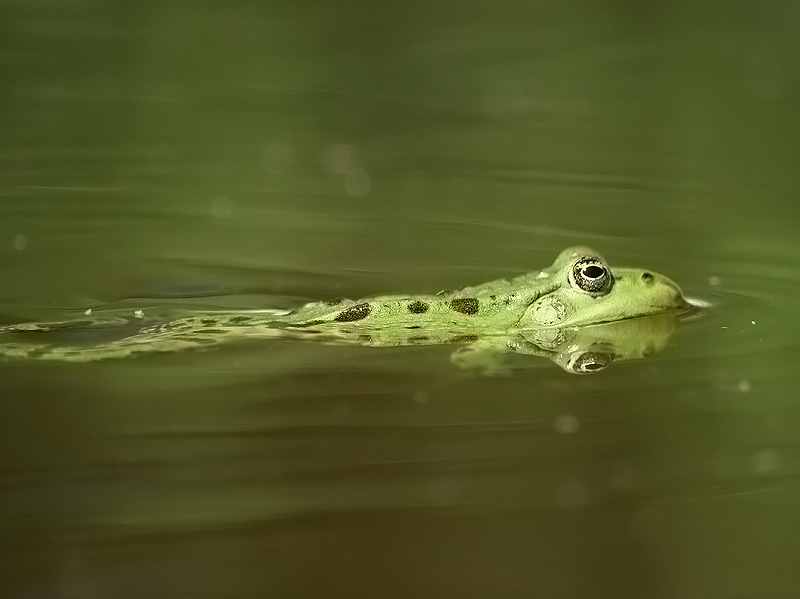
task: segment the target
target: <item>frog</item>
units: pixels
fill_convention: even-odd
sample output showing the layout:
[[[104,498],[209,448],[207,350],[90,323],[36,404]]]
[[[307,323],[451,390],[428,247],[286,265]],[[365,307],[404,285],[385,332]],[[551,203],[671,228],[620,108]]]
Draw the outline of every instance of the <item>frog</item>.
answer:
[[[519,353],[549,357],[570,372],[587,373],[598,368],[589,366],[575,367],[574,360],[564,360],[565,348],[597,345],[597,335],[586,331],[591,327],[662,314],[678,315],[692,308],[678,285],[666,276],[651,270],[632,268],[612,268],[596,250],[585,246],[573,246],[563,250],[549,267],[517,276],[432,294],[378,295],[362,299],[335,299],[306,303],[289,310],[270,309],[204,311],[166,320],[146,317],[139,311],[132,317],[80,319],[70,321],[27,323],[0,327],[1,335],[15,338],[0,345],[0,357],[83,362],[158,352],[169,352],[208,347],[248,339],[291,339],[376,347],[456,344],[452,359],[458,366],[492,372],[499,370],[503,353]],[[89,344],[46,342],[42,334],[74,333],[89,332]],[[617,348],[612,354],[630,359],[643,352]],[[122,337],[100,340],[107,332],[123,331]],[[605,346],[611,347],[613,334],[605,333]]]

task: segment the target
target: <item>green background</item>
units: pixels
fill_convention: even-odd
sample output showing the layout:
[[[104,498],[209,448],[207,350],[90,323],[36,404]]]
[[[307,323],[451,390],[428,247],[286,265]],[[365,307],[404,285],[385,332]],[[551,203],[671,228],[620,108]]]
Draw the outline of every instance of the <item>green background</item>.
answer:
[[[595,246],[614,264],[655,268],[714,306],[707,318],[686,325],[666,352],[589,377],[572,377],[546,362],[507,380],[482,379],[454,370],[445,347],[366,349],[283,344],[86,365],[0,362],[0,543],[4,597],[602,597],[669,598],[794,597],[800,584],[798,356],[796,298],[800,288],[798,229],[800,4],[779,1],[351,2],[70,2],[3,0],[0,7],[0,312],[2,322],[79,316],[85,308],[125,300],[146,308],[160,302],[212,301],[260,307],[342,295],[440,290],[543,267],[572,242]]]

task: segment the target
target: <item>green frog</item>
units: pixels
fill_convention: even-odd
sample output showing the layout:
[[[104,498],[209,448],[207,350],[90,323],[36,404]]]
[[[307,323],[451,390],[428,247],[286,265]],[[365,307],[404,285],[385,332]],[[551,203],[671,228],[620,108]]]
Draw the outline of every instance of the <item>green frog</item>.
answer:
[[[380,347],[392,346],[457,344],[452,360],[460,366],[491,372],[502,371],[503,353],[519,353],[549,357],[570,372],[587,373],[599,370],[613,360],[638,358],[663,347],[674,329],[674,318],[691,308],[678,286],[671,279],[652,271],[629,268],[610,268],[602,257],[591,248],[576,245],[561,252],[552,265],[540,271],[430,295],[386,295],[357,300],[341,300],[313,302],[288,311],[270,309],[202,312],[168,320],[151,319],[138,311],[133,317],[22,324],[0,327],[0,333],[13,337],[0,345],[0,356],[82,362],[114,357],[206,347],[249,338],[283,338]],[[48,341],[45,336],[89,331],[90,341],[83,344]],[[668,316],[660,325],[638,317]],[[97,340],[110,330],[117,338]]]

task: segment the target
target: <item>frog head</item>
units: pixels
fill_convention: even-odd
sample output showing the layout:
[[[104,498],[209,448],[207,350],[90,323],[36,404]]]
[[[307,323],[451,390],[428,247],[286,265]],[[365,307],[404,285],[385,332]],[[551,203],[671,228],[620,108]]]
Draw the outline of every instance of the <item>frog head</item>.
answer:
[[[650,270],[627,268],[610,268],[598,252],[588,247],[574,246],[563,251],[550,268],[541,272],[539,278],[552,280],[551,291],[540,296],[528,307],[519,324],[528,327],[562,327],[590,325],[686,309],[689,305],[677,284],[667,277]]]

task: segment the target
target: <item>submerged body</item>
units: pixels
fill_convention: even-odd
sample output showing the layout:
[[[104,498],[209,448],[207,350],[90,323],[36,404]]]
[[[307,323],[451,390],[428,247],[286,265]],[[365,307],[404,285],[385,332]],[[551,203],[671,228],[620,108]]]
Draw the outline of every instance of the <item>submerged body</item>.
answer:
[[[205,313],[163,322],[124,321],[137,329],[131,334],[114,340],[81,346],[50,343],[10,342],[0,344],[0,355],[10,357],[81,361],[127,356],[144,352],[174,351],[247,338],[296,338],[375,346],[386,346],[453,343],[469,344],[466,353],[462,347],[453,357],[464,354],[509,351],[537,354],[519,349],[532,344],[518,341],[532,338],[549,339],[550,351],[565,341],[564,331],[574,332],[584,327],[683,310],[689,307],[678,286],[665,276],[650,271],[628,268],[610,269],[600,255],[590,248],[575,246],[563,251],[551,266],[540,271],[435,295],[381,296],[359,300],[339,300],[306,304],[288,312],[272,310]],[[33,323],[0,328],[0,333],[50,332],[89,328],[97,331],[115,323],[84,322]]]

